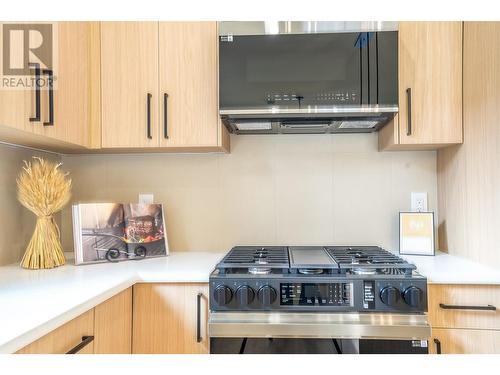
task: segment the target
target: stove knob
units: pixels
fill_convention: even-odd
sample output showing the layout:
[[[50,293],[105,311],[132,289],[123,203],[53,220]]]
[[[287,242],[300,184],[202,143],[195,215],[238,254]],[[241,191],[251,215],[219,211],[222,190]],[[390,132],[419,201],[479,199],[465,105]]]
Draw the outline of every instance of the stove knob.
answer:
[[[213,297],[218,304],[218,305],[223,306],[229,304],[229,303],[232,299],[233,294],[231,289],[229,287],[222,285],[218,285],[214,291]]]
[[[241,306],[246,306],[252,303],[254,299],[255,295],[255,294],[254,290],[250,287],[245,285],[239,287],[236,291],[236,298]]]
[[[407,304],[412,307],[416,308],[420,308],[422,307],[423,297],[423,291],[419,288],[415,286],[411,286],[407,288],[406,288],[404,292],[403,293],[403,298],[406,303]]]
[[[258,294],[257,296],[259,301],[264,305],[271,305],[276,300],[277,294],[276,290],[270,286],[266,285],[265,285],[258,290]]]
[[[401,295],[400,290],[392,286],[385,286],[380,292],[380,298],[384,304],[388,305],[389,306],[395,306],[397,303]]]

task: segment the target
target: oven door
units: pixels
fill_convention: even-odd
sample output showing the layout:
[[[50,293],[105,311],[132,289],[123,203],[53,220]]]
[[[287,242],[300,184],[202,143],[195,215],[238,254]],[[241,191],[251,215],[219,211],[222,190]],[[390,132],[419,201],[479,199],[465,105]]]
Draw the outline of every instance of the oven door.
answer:
[[[215,312],[210,314],[209,323],[210,353],[243,354],[343,354],[352,353],[395,354],[428,353],[427,341],[432,333],[425,314],[319,313],[234,312],[225,313]]]
[[[391,340],[369,339],[362,340],[356,339],[314,339],[310,338],[306,339],[296,338],[210,338],[210,353],[213,354],[428,354],[428,340]]]

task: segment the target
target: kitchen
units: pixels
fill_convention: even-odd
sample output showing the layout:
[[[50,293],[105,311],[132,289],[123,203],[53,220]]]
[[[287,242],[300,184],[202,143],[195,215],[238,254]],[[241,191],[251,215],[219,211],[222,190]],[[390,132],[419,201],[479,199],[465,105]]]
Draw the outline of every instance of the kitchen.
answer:
[[[2,86],[0,93],[0,164],[2,171],[0,257],[0,293],[2,326],[0,341],[1,353],[187,354],[404,353],[457,354],[500,354],[500,255],[497,243],[500,214],[497,107],[498,79],[500,23],[464,21],[317,21],[173,21],[2,22],[4,67],[31,32],[52,36],[53,64],[47,67],[41,51],[31,50],[27,75],[38,82],[27,89]],[[64,260],[49,267],[40,266],[50,255],[29,256],[36,217],[18,201],[20,182],[41,162],[59,164],[62,178],[70,181],[71,198],[44,225],[56,228]],[[100,209],[109,224],[110,212],[121,212],[127,235],[140,233],[150,224],[158,231],[149,241],[163,240],[162,257],[141,241],[130,251],[101,244],[114,235],[87,226]],[[139,203],[162,207],[149,224],[144,213],[127,221],[126,216]],[[428,230],[419,243],[411,234],[415,222]],[[85,256],[86,244],[92,242],[92,259]],[[481,47],[487,37],[491,48]]]

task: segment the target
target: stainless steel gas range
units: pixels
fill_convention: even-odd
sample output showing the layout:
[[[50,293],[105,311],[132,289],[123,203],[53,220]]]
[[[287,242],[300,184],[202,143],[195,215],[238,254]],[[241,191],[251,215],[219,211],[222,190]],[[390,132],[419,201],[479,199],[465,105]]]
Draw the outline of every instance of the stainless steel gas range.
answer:
[[[427,341],[430,336],[430,327],[427,321],[427,279],[416,272],[416,267],[397,256],[378,247],[368,246],[347,247],[343,246],[239,246],[232,249],[218,264],[210,276],[210,306],[209,329],[211,353],[427,353]]]

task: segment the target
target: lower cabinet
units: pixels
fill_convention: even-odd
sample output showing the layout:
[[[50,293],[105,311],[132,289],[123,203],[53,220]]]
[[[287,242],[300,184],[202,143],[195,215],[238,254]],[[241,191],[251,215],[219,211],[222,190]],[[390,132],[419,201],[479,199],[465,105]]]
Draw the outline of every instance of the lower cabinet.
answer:
[[[71,351],[75,354],[129,354],[133,353],[150,354],[204,354],[209,352],[209,345],[207,325],[208,317],[208,283],[152,283],[150,284],[137,284],[116,295],[18,351],[21,354],[64,354]]]
[[[133,337],[132,352],[143,354],[161,353],[166,354],[203,354],[209,352],[209,347],[207,331],[208,307],[208,283],[156,283],[154,284],[138,284],[134,285],[133,302]]]
[[[435,354],[496,354],[500,353],[500,331],[494,330],[451,329],[446,329],[432,328],[432,337],[430,341],[430,353]]]
[[[492,285],[444,285],[428,285],[429,305],[428,317],[432,328],[432,337],[430,341],[430,352],[438,354],[465,354],[472,353],[477,354],[500,353],[500,286]]]
[[[131,354],[132,313],[132,288],[129,288],[79,316],[18,351],[17,354],[64,354],[70,351],[74,354]]]

